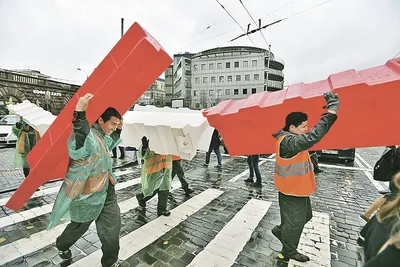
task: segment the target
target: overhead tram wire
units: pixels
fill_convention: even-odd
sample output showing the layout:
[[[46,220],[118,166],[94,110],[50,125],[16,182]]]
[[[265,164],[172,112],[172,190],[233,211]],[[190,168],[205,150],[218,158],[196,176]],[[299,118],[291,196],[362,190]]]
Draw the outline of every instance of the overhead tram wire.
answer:
[[[393,59],[397,57],[399,54],[400,56],[400,50],[393,58]]]
[[[223,17],[217,21],[211,24],[202,30],[198,32],[184,41],[179,44],[179,46],[188,42],[195,37],[199,35],[209,29],[213,26],[217,24],[228,17],[230,16],[228,15],[227,15]],[[249,4],[257,0],[252,0],[245,4]]]
[[[243,3],[242,0],[239,0],[239,2],[240,2],[242,6],[250,17],[257,28],[257,24],[253,17],[250,13],[246,7]],[[262,31],[260,31],[261,34],[268,48],[269,45]],[[261,18],[259,21],[258,27],[261,27]],[[250,25],[249,23],[248,28],[249,30]]]
[[[236,20],[226,9],[218,0],[215,1],[224,9],[224,10],[235,22],[242,30],[245,34],[246,36],[246,32],[243,28]],[[255,45],[253,41],[249,35],[247,35],[250,40],[252,43],[255,48]]]
[[[315,8],[330,2],[334,0],[329,0],[324,2],[313,6],[309,8],[303,10],[299,12],[286,17],[282,19],[277,20],[271,23],[265,25],[261,27],[254,29],[231,40],[229,41],[231,42],[240,38],[244,36],[249,36],[249,35],[273,25],[283,21],[285,20],[301,14]]]

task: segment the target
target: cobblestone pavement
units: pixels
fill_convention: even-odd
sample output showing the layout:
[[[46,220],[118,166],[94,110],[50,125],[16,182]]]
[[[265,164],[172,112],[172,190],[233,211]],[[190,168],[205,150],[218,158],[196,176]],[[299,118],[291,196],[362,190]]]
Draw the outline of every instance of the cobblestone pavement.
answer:
[[[382,152],[382,148],[356,150],[363,160],[359,160],[362,166],[354,166],[324,165],[324,172],[317,175],[318,188],[311,198],[314,216],[306,226],[301,238],[299,249],[310,256],[311,261],[306,264],[291,262],[287,263],[277,260],[277,254],[281,248],[281,244],[270,232],[275,225],[280,223],[280,217],[276,190],[273,184],[273,158],[263,159],[260,168],[263,180],[263,188],[253,188],[242,181],[248,177],[246,159],[242,157],[223,157],[223,169],[218,169],[211,166],[217,162],[214,155],[209,167],[203,167],[204,154],[200,153],[191,161],[182,161],[186,176],[195,193],[190,197],[185,197],[179,183],[175,177],[168,205],[172,212],[170,217],[157,217],[156,210],[157,199],[152,199],[144,211],[138,205],[134,195],[140,191],[140,168],[133,166],[116,169],[116,175],[120,176],[117,189],[122,220],[120,257],[130,262],[132,266],[266,266],[362,266],[362,249],[357,245],[356,240],[363,223],[358,217],[379,194],[376,188],[365,174],[369,168],[366,163],[373,166]],[[62,262],[54,245],[55,239],[65,228],[67,220],[63,220],[60,225],[49,231],[45,230],[49,221],[49,213],[60,183],[55,183],[36,192],[21,211],[17,213],[4,207],[8,194],[0,195],[0,266],[100,266],[101,247],[94,224],[72,248],[73,262]]]

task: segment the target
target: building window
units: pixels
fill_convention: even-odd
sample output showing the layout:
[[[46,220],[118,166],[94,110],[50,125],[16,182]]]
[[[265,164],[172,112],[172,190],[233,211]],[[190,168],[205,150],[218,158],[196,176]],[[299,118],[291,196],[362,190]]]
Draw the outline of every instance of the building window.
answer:
[[[226,62],[226,68],[230,68],[230,62]]]
[[[257,92],[257,88],[252,88],[252,94],[258,93]]]
[[[196,72],[198,69],[198,65],[196,63],[193,67],[193,68]]]
[[[209,64],[209,68],[210,70],[214,69],[214,64],[212,63]]]
[[[200,103],[195,103],[195,107],[198,108],[200,108]]]
[[[206,70],[206,64],[201,64],[201,70]]]
[[[216,78],[217,77],[213,76],[211,78],[211,83],[215,83],[216,82]]]
[[[234,67],[237,68],[239,67],[239,62],[234,62]]]
[[[257,65],[257,60],[252,60],[252,67],[256,67]]]
[[[242,93],[245,94],[247,94],[247,89],[245,88],[246,89],[242,89]]]
[[[194,90],[193,92],[193,96],[197,96],[197,90]]]
[[[207,77],[203,77],[203,83],[207,83]]]
[[[234,89],[234,95],[238,95],[239,93],[239,89]]]
[[[241,75],[236,75],[236,81],[241,81]]]
[[[219,76],[219,82],[224,82],[224,76]]]
[[[198,77],[195,78],[195,83],[200,83],[200,78]]]
[[[248,67],[248,61],[243,61],[243,67]]]
[[[220,98],[218,97],[222,96],[222,89],[218,89],[217,92],[217,97]]]
[[[230,95],[230,89],[225,89],[225,95]]]
[[[227,75],[228,82],[232,82],[232,76],[230,74],[228,77]]]
[[[259,74],[254,74],[254,80],[259,80]]]
[[[251,75],[247,74],[245,76],[245,81],[250,81],[250,76]]]
[[[214,90],[209,90],[209,96],[213,96],[214,94]]]
[[[218,63],[217,65],[217,69],[222,69],[222,63]]]

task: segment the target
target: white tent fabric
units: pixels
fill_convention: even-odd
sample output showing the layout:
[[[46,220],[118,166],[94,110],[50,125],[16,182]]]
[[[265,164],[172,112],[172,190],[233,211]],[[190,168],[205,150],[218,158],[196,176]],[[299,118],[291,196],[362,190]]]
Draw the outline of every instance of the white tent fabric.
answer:
[[[208,150],[211,139],[213,128],[209,126],[207,119],[202,115],[201,111],[190,110],[186,108],[172,109],[168,107],[160,108],[153,106],[143,106],[135,105],[134,111],[129,111],[123,116],[124,120],[124,125],[121,136],[123,141],[121,146],[128,146],[138,148],[141,144],[141,137],[146,136],[150,141],[150,148],[157,153],[162,154],[170,154],[179,156],[183,159],[191,160],[196,155],[197,149],[202,150]]]
[[[26,122],[36,130],[43,136],[44,134],[56,118],[56,116],[33,103],[25,99],[22,103],[6,105],[10,113],[15,115],[22,116],[24,121]]]
[[[150,146],[153,151],[160,154],[170,154],[179,156],[183,159],[191,160],[195,155],[198,149],[204,151],[208,150],[214,128],[209,125],[207,119],[202,115],[201,111],[191,110],[187,108],[172,109],[168,107],[160,108],[153,106],[143,106],[135,105],[134,111],[129,111],[123,116],[124,120],[124,125],[121,136],[122,140],[121,146],[129,146],[138,148],[141,144],[141,137],[146,136],[150,141]],[[7,106],[11,114],[22,116],[24,120],[35,129],[43,136],[46,131],[57,117],[27,100],[21,103]]]

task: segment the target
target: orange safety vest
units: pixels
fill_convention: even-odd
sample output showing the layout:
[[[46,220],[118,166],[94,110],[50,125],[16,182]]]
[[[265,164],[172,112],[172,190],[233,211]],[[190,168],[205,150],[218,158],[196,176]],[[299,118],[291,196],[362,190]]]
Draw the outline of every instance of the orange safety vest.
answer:
[[[179,156],[173,155],[172,156],[172,161],[176,161],[181,159]]]
[[[20,139],[18,140],[18,144],[17,149],[18,153],[23,154],[25,153],[25,141],[27,134],[27,132],[23,131],[21,133]],[[35,136],[35,141],[36,139],[35,145],[39,140],[39,135],[38,131],[34,130]]]
[[[292,158],[287,159],[281,158],[279,154],[281,141],[287,136],[285,135],[279,137],[276,144],[276,159],[274,177],[274,183],[279,192],[287,195],[298,196],[309,196],[315,191],[316,187],[315,179],[313,169],[313,167],[308,150],[300,152]]]
[[[166,161],[167,156],[165,155],[160,155],[153,152],[151,152],[155,154],[154,155],[146,160],[145,165],[145,171],[147,175],[153,174],[158,172],[162,170],[163,169],[171,169],[172,167],[172,163],[171,161],[169,162]]]

